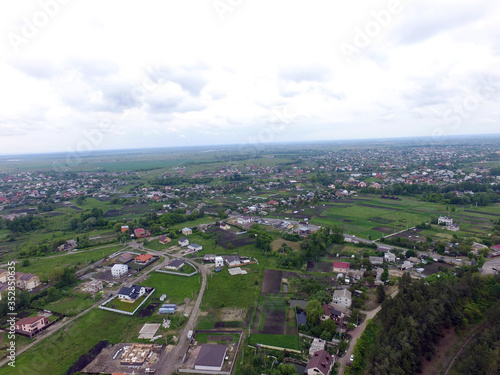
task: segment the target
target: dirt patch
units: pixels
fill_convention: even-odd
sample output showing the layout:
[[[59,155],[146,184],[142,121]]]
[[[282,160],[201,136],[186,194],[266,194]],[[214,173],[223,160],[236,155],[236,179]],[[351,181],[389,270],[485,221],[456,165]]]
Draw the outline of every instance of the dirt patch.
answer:
[[[369,221],[371,221],[383,224],[388,224],[394,222],[394,220],[378,217],[373,217],[375,218],[370,218]]]
[[[439,343],[436,347],[435,353],[430,361],[429,361],[424,358],[422,362],[422,369],[423,367],[422,375],[433,375],[442,373],[442,371],[446,369],[447,365],[452,358],[455,352],[459,349],[460,345],[457,345],[457,335],[455,331],[454,327],[447,329],[442,328],[442,332],[444,335],[444,337],[440,339]]]
[[[244,319],[245,315],[245,310],[240,309],[236,309],[224,308],[219,311],[219,320],[224,322],[235,321],[241,321]]]
[[[283,272],[281,271],[266,269],[264,272],[263,284],[262,287],[261,294],[275,294],[280,293],[281,289],[281,283],[283,275]]]
[[[380,226],[372,228],[372,230],[377,231],[383,233],[390,234],[394,232],[394,228],[387,226]]]
[[[454,268],[455,267],[446,263],[436,262],[424,266],[424,274],[426,275],[430,275],[436,273],[440,271],[444,271],[448,269]]]
[[[286,241],[288,240],[279,239],[277,239],[271,242],[271,247],[272,251],[276,251],[282,247],[280,246],[284,243],[288,246],[293,250],[299,250],[300,248],[300,242]]]
[[[318,262],[308,261],[307,266],[307,272],[332,272],[332,270],[333,264],[328,262]]]

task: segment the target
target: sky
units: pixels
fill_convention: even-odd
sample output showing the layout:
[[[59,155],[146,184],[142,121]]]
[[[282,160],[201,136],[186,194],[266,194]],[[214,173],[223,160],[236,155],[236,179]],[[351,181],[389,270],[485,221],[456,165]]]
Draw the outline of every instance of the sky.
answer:
[[[108,149],[351,139],[424,136],[442,140],[451,135],[500,133],[500,21],[500,2],[488,0],[362,0],[351,2],[328,0],[182,0],[140,1],[118,0],[24,0],[0,2],[0,154],[51,152],[78,152]]]

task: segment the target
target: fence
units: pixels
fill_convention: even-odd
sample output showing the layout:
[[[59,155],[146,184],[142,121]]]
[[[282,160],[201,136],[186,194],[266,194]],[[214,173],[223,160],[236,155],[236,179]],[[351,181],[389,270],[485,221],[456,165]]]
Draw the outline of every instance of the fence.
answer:
[[[162,269],[156,269],[155,271],[157,272],[170,274],[187,277],[190,277],[198,273],[199,271],[195,265],[188,261],[185,261],[185,262],[193,267],[195,271],[189,274],[179,273],[181,272],[170,271]]]
[[[97,307],[100,309],[115,312],[122,314],[133,316],[144,303],[148,300],[150,296],[154,293],[155,289],[153,288],[148,295],[137,307],[133,312],[129,312],[112,308],[106,307],[105,305],[113,300],[113,299],[118,298],[118,296],[114,296],[113,298],[107,300],[102,304]]]

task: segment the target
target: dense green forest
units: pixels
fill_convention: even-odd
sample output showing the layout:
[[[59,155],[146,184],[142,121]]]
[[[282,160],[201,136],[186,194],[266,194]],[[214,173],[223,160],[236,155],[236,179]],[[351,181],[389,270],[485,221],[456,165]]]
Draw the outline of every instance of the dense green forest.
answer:
[[[456,327],[457,332],[480,322],[487,316],[492,320],[492,326],[496,327],[500,318],[492,312],[499,310],[500,296],[500,276],[481,276],[474,267],[462,267],[456,275],[449,273],[441,273],[430,279],[414,281],[406,273],[400,280],[398,296],[384,300],[381,311],[357,343],[355,349],[355,361],[353,362],[352,373],[366,373],[378,375],[396,375],[421,373],[424,359],[431,359],[442,335],[442,328]],[[460,365],[465,371],[460,373],[473,373],[466,370],[475,361],[480,361],[482,368],[487,369],[491,366],[495,366],[496,360],[494,354],[500,337],[499,326],[484,333],[487,337],[481,343],[491,355],[480,360],[474,357],[474,353],[477,349],[471,348],[471,358]],[[479,374],[488,372],[473,372]]]

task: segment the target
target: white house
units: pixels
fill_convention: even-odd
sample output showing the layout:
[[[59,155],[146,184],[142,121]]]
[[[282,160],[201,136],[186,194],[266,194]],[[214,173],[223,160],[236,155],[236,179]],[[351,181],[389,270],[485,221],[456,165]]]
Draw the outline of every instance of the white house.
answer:
[[[453,219],[447,216],[440,216],[438,219],[438,224],[444,223],[447,226],[449,226],[453,224]]]
[[[123,301],[128,302],[133,302],[136,300],[146,292],[145,287],[141,286],[133,285],[130,287],[121,287],[121,288],[118,293],[118,298]]]
[[[112,277],[119,278],[124,275],[128,272],[128,266],[125,264],[114,264],[111,270]]]
[[[215,259],[215,266],[216,268],[223,267],[224,263],[224,259],[220,256],[217,256]]]
[[[203,247],[201,245],[193,243],[193,244],[188,245],[188,250],[196,252],[201,251]]]
[[[187,227],[186,227],[182,229],[182,234],[187,236],[192,234],[192,229]]]
[[[345,289],[341,289],[339,290],[335,290],[333,294],[333,301],[332,301],[334,304],[346,307],[350,307],[352,303],[352,294],[349,290]]]
[[[384,261],[389,263],[397,261],[396,260],[396,255],[390,252],[388,252],[384,254]]]
[[[178,240],[178,244],[182,247],[188,246],[189,244],[189,240],[183,237],[182,237]]]
[[[242,217],[238,217],[237,221],[239,225],[240,224],[247,224],[251,223],[251,217],[249,216],[244,216]]]

